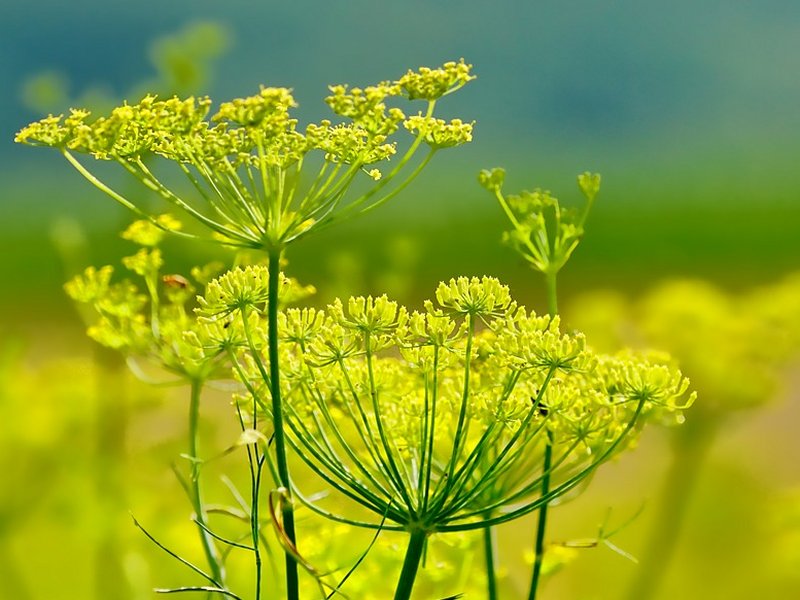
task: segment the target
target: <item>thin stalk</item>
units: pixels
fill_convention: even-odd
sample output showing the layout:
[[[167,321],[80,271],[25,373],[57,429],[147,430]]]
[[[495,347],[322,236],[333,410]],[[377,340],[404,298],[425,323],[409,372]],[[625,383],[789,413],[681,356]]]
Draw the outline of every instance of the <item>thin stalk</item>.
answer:
[[[495,196],[504,212],[513,226],[518,231],[522,231],[522,225],[516,217],[507,202],[505,198],[498,188],[495,192]],[[523,236],[521,237],[534,259],[541,262],[544,257],[538,248],[532,244],[528,236]]]
[[[287,413],[287,427],[296,440],[287,435],[287,443],[300,454],[303,459],[319,476],[332,483],[335,488],[352,498],[369,509],[381,512],[382,509],[376,508],[385,504],[382,500],[360,482],[343,463],[331,446],[328,438],[322,430],[318,429],[319,436],[313,434],[302,422],[302,420],[297,414]],[[318,465],[320,464],[339,480],[339,484],[333,481]],[[306,454],[310,454],[316,460],[317,464],[307,458]],[[318,418],[314,416],[315,423],[319,423]],[[356,493],[350,492],[347,488],[352,488]],[[321,443],[317,438],[322,438]]]
[[[436,153],[437,150],[432,148],[425,157],[405,180],[390,192],[381,198],[368,205],[362,209],[362,213],[368,212],[382,205],[401,192],[412,182],[427,165]]]
[[[466,441],[465,427],[467,422],[466,419],[470,390],[470,371],[475,330],[475,315],[471,312],[468,317],[468,334],[467,343],[465,351],[464,382],[460,409],[454,437],[454,450],[453,457],[450,463],[448,478],[451,482],[464,445]]]
[[[152,189],[163,198],[187,213],[204,225],[222,235],[242,241],[251,241],[245,236],[234,230],[230,229],[196,210],[168,188],[156,177],[155,177],[141,160],[137,159],[135,163],[136,168],[128,164],[124,161],[119,161],[133,176],[140,180],[143,184]]]
[[[400,494],[402,487],[402,482],[395,479],[394,474],[378,445],[375,441],[378,437],[373,434],[373,430],[368,418],[360,401],[356,390],[342,359],[340,358],[338,362],[344,379],[347,384],[347,389],[358,412],[359,417],[366,433],[363,432],[361,427],[356,426],[356,431],[362,440],[374,463],[391,487]],[[357,423],[349,401],[345,401],[345,405],[354,423]],[[343,393],[342,398],[346,400],[347,395]]]
[[[493,527],[487,527],[482,530],[483,535],[484,549],[487,579],[487,596],[488,600],[498,600],[497,581],[495,569],[496,555],[496,535]],[[486,517],[491,519],[491,514],[487,514]]]
[[[686,512],[708,452],[716,438],[717,428],[707,418],[685,423],[675,442],[672,462],[664,482],[659,507],[646,543],[637,573],[625,597],[631,600],[648,600],[656,595],[666,574],[671,559],[674,553]]]
[[[231,482],[228,487],[243,509],[243,518],[249,520],[253,556],[255,571],[255,600],[260,600],[262,584],[262,561],[260,549],[260,542],[262,542],[270,555],[268,546],[261,533],[259,517],[259,505],[261,478],[263,471],[263,465],[267,458],[267,454],[259,455],[258,445],[246,446],[251,482],[251,497],[249,506]],[[231,360],[254,399],[254,403],[258,400],[255,391],[248,383],[234,355],[233,351],[229,349],[229,353]],[[244,432],[245,424],[240,405],[237,403],[236,407],[240,425]],[[246,311],[242,312],[245,324],[247,318]],[[257,411],[254,404],[253,410],[254,416]]]
[[[351,202],[340,214],[328,221],[329,224],[333,222],[338,222],[367,201],[390,183],[400,172],[411,159],[425,139],[425,135],[421,132],[414,140],[409,148],[400,160],[395,164],[394,168],[373,187]],[[381,204],[393,196],[403,188],[407,186],[410,182],[429,161],[437,150],[432,150],[423,162],[422,166],[417,168],[408,179],[405,180],[397,191],[390,192],[387,196],[379,200],[374,204]],[[436,103],[435,99],[428,102],[426,118],[430,118],[433,114]],[[371,206],[361,210],[365,213]],[[354,163],[355,167],[359,163]]]
[[[289,175],[288,167],[286,173],[290,177],[288,185],[288,192],[286,200],[286,205],[287,209],[291,207],[294,202],[295,194],[299,185],[303,167],[303,158],[302,155],[294,166],[293,174]]]
[[[534,562],[528,600],[535,600],[541,576],[541,572],[544,556],[544,540],[547,522],[548,503],[546,501],[539,509],[535,541]],[[557,269],[545,272],[545,278],[547,294],[548,312],[551,319],[558,315],[557,290]],[[550,491],[550,475],[551,471],[553,438],[552,433],[548,430],[544,456],[543,473],[541,485],[541,496],[546,497]]]
[[[202,158],[195,158],[192,164],[205,182],[209,189],[213,190],[217,200],[208,199],[209,206],[232,226],[249,232],[252,234],[252,230],[246,225],[248,218],[243,212],[224,192],[221,186],[222,181],[215,174],[215,170],[210,167]],[[257,231],[261,230],[257,223],[255,226]]]
[[[645,398],[639,398],[633,415],[617,438],[590,464],[553,489],[545,496],[539,498],[535,501],[486,520],[485,518],[479,522],[465,522],[465,520],[477,515],[475,513],[467,513],[451,518],[451,525],[438,525],[437,531],[444,532],[468,531],[511,521],[537,510],[543,505],[564,494],[573,488],[588,476],[592,474],[597,467],[607,460],[635,426],[642,412],[645,402]],[[487,510],[509,505],[505,498],[493,506],[487,507]]]
[[[271,250],[269,254],[268,269],[268,347],[274,435],[274,444],[279,484],[286,489],[287,501],[282,504],[282,514],[284,531],[293,548],[297,547],[294,517],[291,494],[291,484],[288,466],[281,399],[278,336],[278,294],[280,278],[280,266],[281,250]],[[285,555],[287,595],[287,600],[299,600],[298,578],[298,567],[292,555],[287,551]]]
[[[531,584],[528,600],[535,600],[541,575],[541,571],[544,557],[544,541],[547,519],[548,503],[545,502],[539,509],[535,546],[535,553]],[[546,496],[550,490],[550,475],[552,459],[552,455],[553,437],[551,432],[548,432],[544,456],[543,473],[541,488],[541,495]]]
[[[306,212],[311,207],[317,207],[323,203],[324,195],[328,189],[336,179],[342,167],[342,163],[336,163],[331,172],[326,175],[330,162],[325,160],[316,178],[300,203],[298,212]],[[349,173],[354,172],[355,167],[351,166],[341,178],[345,178]],[[340,187],[338,183],[336,187]]]
[[[398,466],[398,462],[394,458],[398,449],[391,442],[390,437],[383,425],[377,388],[375,380],[370,336],[368,332],[365,336],[365,344],[369,384],[369,391],[380,441],[382,445],[392,474],[397,483],[398,491],[403,498],[412,514],[416,513],[411,493],[411,485],[405,485],[411,479],[406,472],[404,477]]]
[[[152,222],[161,229],[166,230],[163,226],[159,225],[155,219],[141,210],[126,198],[109,187],[101,181],[90,172],[66,149],[62,149],[62,153],[71,165],[86,179],[94,186],[139,216]]]
[[[324,420],[339,445],[344,451],[352,464],[380,491],[387,497],[391,497],[389,491],[364,465],[345,439],[329,410],[327,403],[321,394],[317,393],[309,386],[308,392],[317,406]],[[320,434],[331,449],[332,456],[337,456],[325,433],[324,424],[320,422],[318,416],[314,414],[314,421]],[[308,367],[307,374],[311,381],[316,385],[316,379],[312,369]],[[350,417],[355,422],[355,415],[349,410]],[[305,346],[301,344],[302,352],[306,352]],[[339,464],[345,464],[342,460],[338,459]],[[293,422],[289,421],[290,427]]]
[[[412,531],[399,580],[393,600],[407,600],[410,598],[416,576],[423,552],[427,534],[424,530],[418,529]]]
[[[422,442],[427,443],[427,464],[425,464],[425,480],[423,502],[421,510],[424,514],[427,510],[430,497],[430,487],[434,458],[434,449],[436,416],[438,392],[439,355],[440,355],[438,343],[434,348],[433,376],[431,393],[430,416],[430,424],[427,434],[427,438]]]
[[[548,271],[545,275],[547,295],[548,313],[551,318],[552,318],[558,314],[557,289],[557,272],[553,271],[553,272]]]
[[[191,385],[189,416],[189,446],[188,453],[191,464],[191,473],[189,488],[201,542],[205,556],[211,570],[212,577],[219,583],[224,585],[225,572],[212,537],[208,532],[207,518],[204,508],[199,480],[200,472],[200,460],[198,454],[198,437],[199,409],[202,384],[199,380],[193,379]]]
[[[259,541],[260,528],[259,517],[259,501],[261,480],[265,456],[257,457],[258,449],[256,445],[255,450],[255,478],[252,480],[251,517],[250,523],[255,567],[255,600],[261,600],[262,576],[262,562]]]
[[[460,505],[452,505],[447,514],[451,514],[482,492],[485,487],[501,470],[508,463],[505,458],[511,451],[522,435],[538,409],[544,394],[555,374],[557,368],[551,367],[540,388],[532,407],[520,425],[509,440],[494,459],[491,465],[483,474],[477,482],[472,485],[470,491],[462,497]],[[500,508],[502,502],[495,506],[484,508],[488,509]],[[476,516],[480,513],[475,512]]]

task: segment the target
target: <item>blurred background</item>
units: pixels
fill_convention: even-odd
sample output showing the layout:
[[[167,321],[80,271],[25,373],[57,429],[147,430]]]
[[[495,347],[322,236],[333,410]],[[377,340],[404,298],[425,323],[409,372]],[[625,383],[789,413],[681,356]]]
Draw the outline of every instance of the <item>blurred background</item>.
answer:
[[[602,172],[603,186],[582,244],[559,279],[565,319],[610,351],[628,343],[673,351],[707,403],[684,434],[652,428],[639,449],[599,473],[588,493],[554,511],[549,536],[554,554],[570,561],[544,583],[542,598],[593,600],[624,598],[792,598],[800,592],[800,451],[793,425],[800,416],[798,347],[791,331],[800,317],[800,287],[790,274],[800,268],[800,6],[792,0],[764,0],[758,3],[678,0],[658,6],[629,0],[536,2],[313,2],[252,4],[241,0],[103,3],[98,0],[7,2],[0,8],[0,268],[2,275],[0,337],[0,596],[19,599],[150,598],[152,586],[181,582],[182,571],[145,542],[130,523],[129,509],[179,541],[189,509],[170,499],[169,463],[182,451],[183,401],[129,378],[123,367],[85,340],[83,323],[62,291],[63,281],[86,265],[115,263],[132,249],[117,236],[133,217],[83,180],[55,152],[14,145],[14,133],[32,120],[79,105],[101,110],[148,92],[207,95],[222,100],[254,93],[260,84],[293,87],[301,123],[329,116],[323,101],[329,84],[364,85],[401,76],[408,69],[465,57],[479,78],[440,106],[441,115],[476,121],[474,143],[440,155],[410,188],[383,209],[297,244],[289,256],[289,274],[317,287],[319,304],[343,294],[384,293],[415,306],[445,277],[491,274],[510,284],[516,299],[544,311],[544,285],[499,238],[506,225],[495,201],[476,184],[479,169],[504,165],[508,191],[548,188],[566,204],[579,201],[575,175],[586,170]],[[501,531],[501,556],[510,566],[503,583],[508,598],[523,597],[526,542]],[[645,508],[612,542],[641,561],[638,566],[602,544],[575,552],[569,540],[594,538],[609,508],[612,522],[622,522]],[[168,247],[177,267],[206,259],[177,241]],[[637,592],[642,572],[659,586]],[[223,423],[229,409],[223,400],[217,410]],[[224,434],[209,425],[208,440]]]

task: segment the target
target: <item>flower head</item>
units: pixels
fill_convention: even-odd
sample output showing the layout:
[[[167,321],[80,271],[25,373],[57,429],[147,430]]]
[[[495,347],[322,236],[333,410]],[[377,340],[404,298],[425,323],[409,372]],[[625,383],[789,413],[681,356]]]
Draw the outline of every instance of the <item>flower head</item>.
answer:
[[[688,382],[676,370],[631,356],[607,357],[591,352],[582,335],[562,333],[558,318],[540,317],[517,308],[506,287],[493,278],[459,278],[440,284],[435,295],[440,308],[428,301],[424,312],[410,313],[388,298],[353,298],[333,303],[325,312],[289,310],[280,320],[286,370],[283,380],[289,438],[309,465],[353,499],[402,528],[412,523],[432,531],[469,529],[482,526],[486,511],[497,512],[499,522],[530,512],[543,502],[571,490],[600,464],[632,443],[643,420],[653,415],[679,415],[694,399],[687,395]],[[542,499],[540,475],[547,445],[553,451],[552,493]],[[478,317],[484,322],[481,330],[466,325]]]
[[[431,117],[425,117],[420,114],[409,118],[404,122],[404,126],[412,133],[417,133],[422,136],[427,144],[433,148],[437,149],[458,146],[472,141],[472,132],[474,123],[465,123],[460,119],[454,119],[449,122]]]
[[[462,62],[445,64],[441,69],[419,69],[394,82],[385,81],[363,87],[331,86],[326,102],[341,121],[336,123],[326,119],[300,127],[290,111],[297,105],[289,88],[262,86],[256,95],[222,102],[210,118],[211,101],[208,97],[170,98],[163,100],[149,94],[133,105],[125,102],[106,115],[93,116],[87,111],[73,109],[68,116],[50,116],[21,129],[15,141],[31,145],[56,147],[88,181],[143,218],[149,216],[146,210],[92,174],[76,155],[85,155],[119,164],[149,190],[210,230],[210,238],[228,246],[278,251],[339,216],[365,211],[384,202],[406,186],[421,170],[411,159],[421,146],[420,140],[409,141],[410,147],[392,169],[380,169],[373,166],[393,158],[397,152],[400,123],[423,138],[431,150],[460,145],[472,139],[472,124],[455,119],[447,123],[433,117],[433,100],[466,84],[471,78],[468,65]],[[172,180],[143,159],[153,155],[171,164],[179,175],[188,179],[194,194],[175,191]],[[431,102],[427,115],[407,119],[402,109],[390,104],[403,98],[428,98]],[[143,230],[129,232],[152,245],[158,242],[152,234]]]
[[[409,70],[397,83],[409,99],[435,100],[456,90],[475,78],[471,73],[472,65],[466,64],[462,58],[459,62],[447,62],[439,68],[434,69],[422,67],[416,71]]]

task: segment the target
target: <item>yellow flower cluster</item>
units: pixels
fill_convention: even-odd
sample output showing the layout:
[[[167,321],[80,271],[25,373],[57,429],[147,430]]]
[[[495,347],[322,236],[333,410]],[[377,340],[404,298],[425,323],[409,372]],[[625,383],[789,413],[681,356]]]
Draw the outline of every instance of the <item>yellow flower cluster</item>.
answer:
[[[454,91],[475,78],[471,74],[472,65],[466,64],[462,58],[459,62],[447,62],[441,68],[435,69],[424,67],[415,72],[411,70],[397,82],[410,99],[416,99],[435,100]]]
[[[567,262],[583,237],[585,221],[599,191],[601,179],[600,175],[586,172],[578,176],[578,186],[587,201],[580,211],[563,208],[558,199],[545,190],[524,191],[517,195],[504,195],[502,189],[505,177],[504,169],[482,170],[478,178],[481,185],[495,195],[512,226],[510,230],[504,233],[503,239],[538,271],[553,277]]]
[[[688,382],[677,370],[629,355],[603,356],[588,350],[582,335],[562,333],[557,318],[540,317],[516,306],[507,288],[491,277],[455,279],[441,284],[423,312],[410,312],[384,296],[351,298],[345,303],[337,301],[326,310],[287,309],[280,314],[282,389],[289,442],[306,461],[329,481],[368,508],[402,527],[420,521],[430,530],[468,529],[477,526],[486,510],[518,515],[538,507],[544,449],[549,443],[554,451],[553,495],[565,493],[602,462],[633,443],[644,419],[668,415],[677,420],[695,397],[687,393]],[[246,403],[252,407],[267,405],[261,374],[252,362],[242,354],[239,371],[254,397]],[[257,293],[261,284],[242,273],[234,277],[250,291],[228,294],[234,297]],[[263,336],[263,327],[254,326],[255,336]],[[257,339],[253,346],[263,348],[264,339]]]
[[[404,122],[404,126],[411,132],[420,134],[429,146],[436,149],[459,146],[472,141],[472,134],[474,123],[465,123],[460,119],[454,119],[449,122],[439,119],[419,115],[411,117]]]
[[[387,200],[414,179],[436,150],[463,144],[472,140],[472,124],[455,119],[448,123],[433,117],[435,100],[471,81],[470,66],[461,61],[435,69],[422,68],[397,80],[365,87],[331,86],[326,102],[341,121],[322,120],[300,129],[289,111],[297,105],[289,88],[262,86],[257,94],[221,103],[216,113],[209,116],[212,102],[208,97],[159,99],[149,94],[139,102],[115,107],[108,115],[93,118],[88,111],[74,109],[66,116],[49,116],[22,129],[16,136],[17,143],[58,148],[75,168],[96,187],[141,216],[149,216],[143,209],[92,174],[74,154],[85,154],[97,159],[114,161],[168,203],[211,230],[213,238],[227,245],[278,251],[345,210],[366,210]],[[154,155],[171,162],[189,181],[199,198],[177,193],[145,158]],[[395,166],[386,172],[370,166],[390,160],[399,151],[395,136],[401,123],[416,136]],[[406,119],[404,111],[388,104],[398,98],[429,100],[426,115]],[[360,174],[370,176],[372,187],[350,199],[345,196]],[[415,168],[412,158],[424,141],[431,154]],[[305,167],[319,171],[303,173]],[[407,176],[393,180],[408,170]]]

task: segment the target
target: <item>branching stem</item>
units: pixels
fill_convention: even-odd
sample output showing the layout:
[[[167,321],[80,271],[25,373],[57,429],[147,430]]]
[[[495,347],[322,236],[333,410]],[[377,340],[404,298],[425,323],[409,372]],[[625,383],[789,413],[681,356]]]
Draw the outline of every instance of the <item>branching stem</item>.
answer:
[[[496,533],[493,527],[487,527],[482,530],[483,536],[485,560],[486,564],[487,586],[487,596],[488,600],[498,600],[497,581],[495,566],[496,560]],[[487,514],[486,517],[491,519],[491,514]]]
[[[424,530],[418,529],[412,531],[399,580],[393,600],[407,600],[410,598],[414,583],[425,545],[427,534]]]

